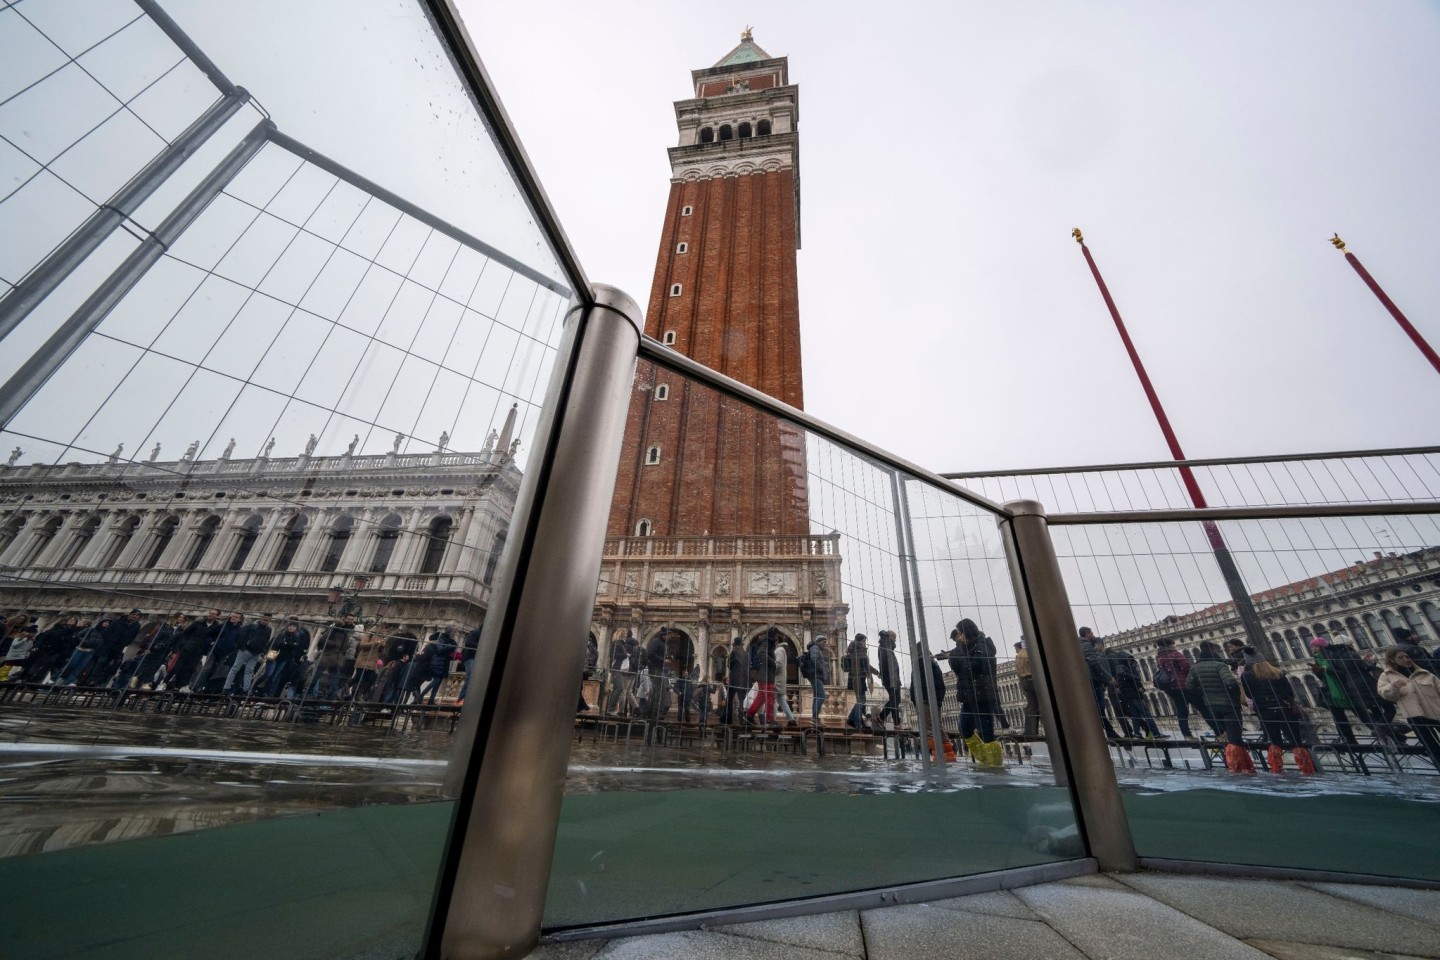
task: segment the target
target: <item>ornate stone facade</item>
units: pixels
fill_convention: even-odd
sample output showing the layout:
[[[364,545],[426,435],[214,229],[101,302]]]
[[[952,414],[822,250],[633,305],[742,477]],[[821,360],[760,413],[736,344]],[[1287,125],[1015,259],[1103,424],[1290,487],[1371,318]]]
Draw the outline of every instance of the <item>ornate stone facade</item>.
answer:
[[[427,632],[450,623],[466,630],[483,618],[521,476],[504,449],[473,454],[438,451],[431,454],[231,460],[0,466],[0,607],[48,615],[93,613],[138,607],[148,615],[218,609],[320,620],[328,613],[327,591],[337,585],[351,591],[358,577],[366,579],[359,600],[369,618],[381,598],[391,600],[385,627]]]

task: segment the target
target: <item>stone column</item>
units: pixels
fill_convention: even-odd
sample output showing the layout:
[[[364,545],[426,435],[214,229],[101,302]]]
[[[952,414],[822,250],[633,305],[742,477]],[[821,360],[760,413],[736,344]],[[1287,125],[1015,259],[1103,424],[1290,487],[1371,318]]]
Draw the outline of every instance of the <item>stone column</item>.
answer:
[[[287,511],[272,507],[255,510],[264,518],[255,543],[241,570],[248,572],[269,569],[277,557],[282,539],[280,533],[287,517]]]
[[[407,513],[411,514],[408,521],[404,522],[398,536],[396,545],[387,568],[387,573],[405,575],[417,573],[419,566],[429,542],[428,536],[420,534],[420,528],[426,525],[425,512],[417,506],[397,511],[403,516]],[[443,511],[436,511],[434,516],[439,517]]]
[[[459,568],[462,558],[465,554],[465,545],[471,529],[474,524],[475,506],[465,506],[451,531],[450,540],[440,566],[440,574],[455,574]]]

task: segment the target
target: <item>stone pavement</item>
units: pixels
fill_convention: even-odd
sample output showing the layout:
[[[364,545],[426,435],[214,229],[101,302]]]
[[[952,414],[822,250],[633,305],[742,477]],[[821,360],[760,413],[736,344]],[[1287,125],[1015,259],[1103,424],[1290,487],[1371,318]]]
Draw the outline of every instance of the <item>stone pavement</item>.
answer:
[[[1166,960],[1399,960],[1440,957],[1440,891],[1330,883],[1243,879],[1154,873],[1086,876],[1059,882],[922,904],[832,913],[627,938],[542,944],[531,956],[535,960],[656,960],[836,960],[843,957],[871,960],[1038,960]]]

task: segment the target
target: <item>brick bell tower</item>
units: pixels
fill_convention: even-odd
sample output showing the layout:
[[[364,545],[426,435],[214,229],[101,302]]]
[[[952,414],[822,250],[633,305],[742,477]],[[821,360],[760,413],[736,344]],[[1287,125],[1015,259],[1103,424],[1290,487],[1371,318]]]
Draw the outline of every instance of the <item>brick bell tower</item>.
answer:
[[[646,333],[696,361],[798,408],[803,406],[796,258],[799,243],[798,88],[789,82],[787,58],[771,56],[756,44],[747,28],[739,44],[712,67],[692,71],[694,97],[675,103],[679,143],[668,151],[673,173],[647,314]],[[804,434],[643,362],[636,377],[608,533],[612,537],[676,537],[809,534]]]

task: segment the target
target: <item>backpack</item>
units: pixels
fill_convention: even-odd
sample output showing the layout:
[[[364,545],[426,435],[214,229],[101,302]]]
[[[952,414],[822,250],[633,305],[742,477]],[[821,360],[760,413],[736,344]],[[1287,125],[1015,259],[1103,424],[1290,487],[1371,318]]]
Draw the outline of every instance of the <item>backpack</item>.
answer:
[[[798,658],[798,668],[801,676],[806,679],[813,679],[814,673],[814,665],[811,651],[807,651]]]
[[[855,672],[854,657],[848,653],[842,658],[841,665],[841,669],[848,674]]]
[[[1175,676],[1163,665],[1157,665],[1153,678],[1153,683],[1156,689],[1164,691],[1168,691],[1175,690],[1177,686]]]

